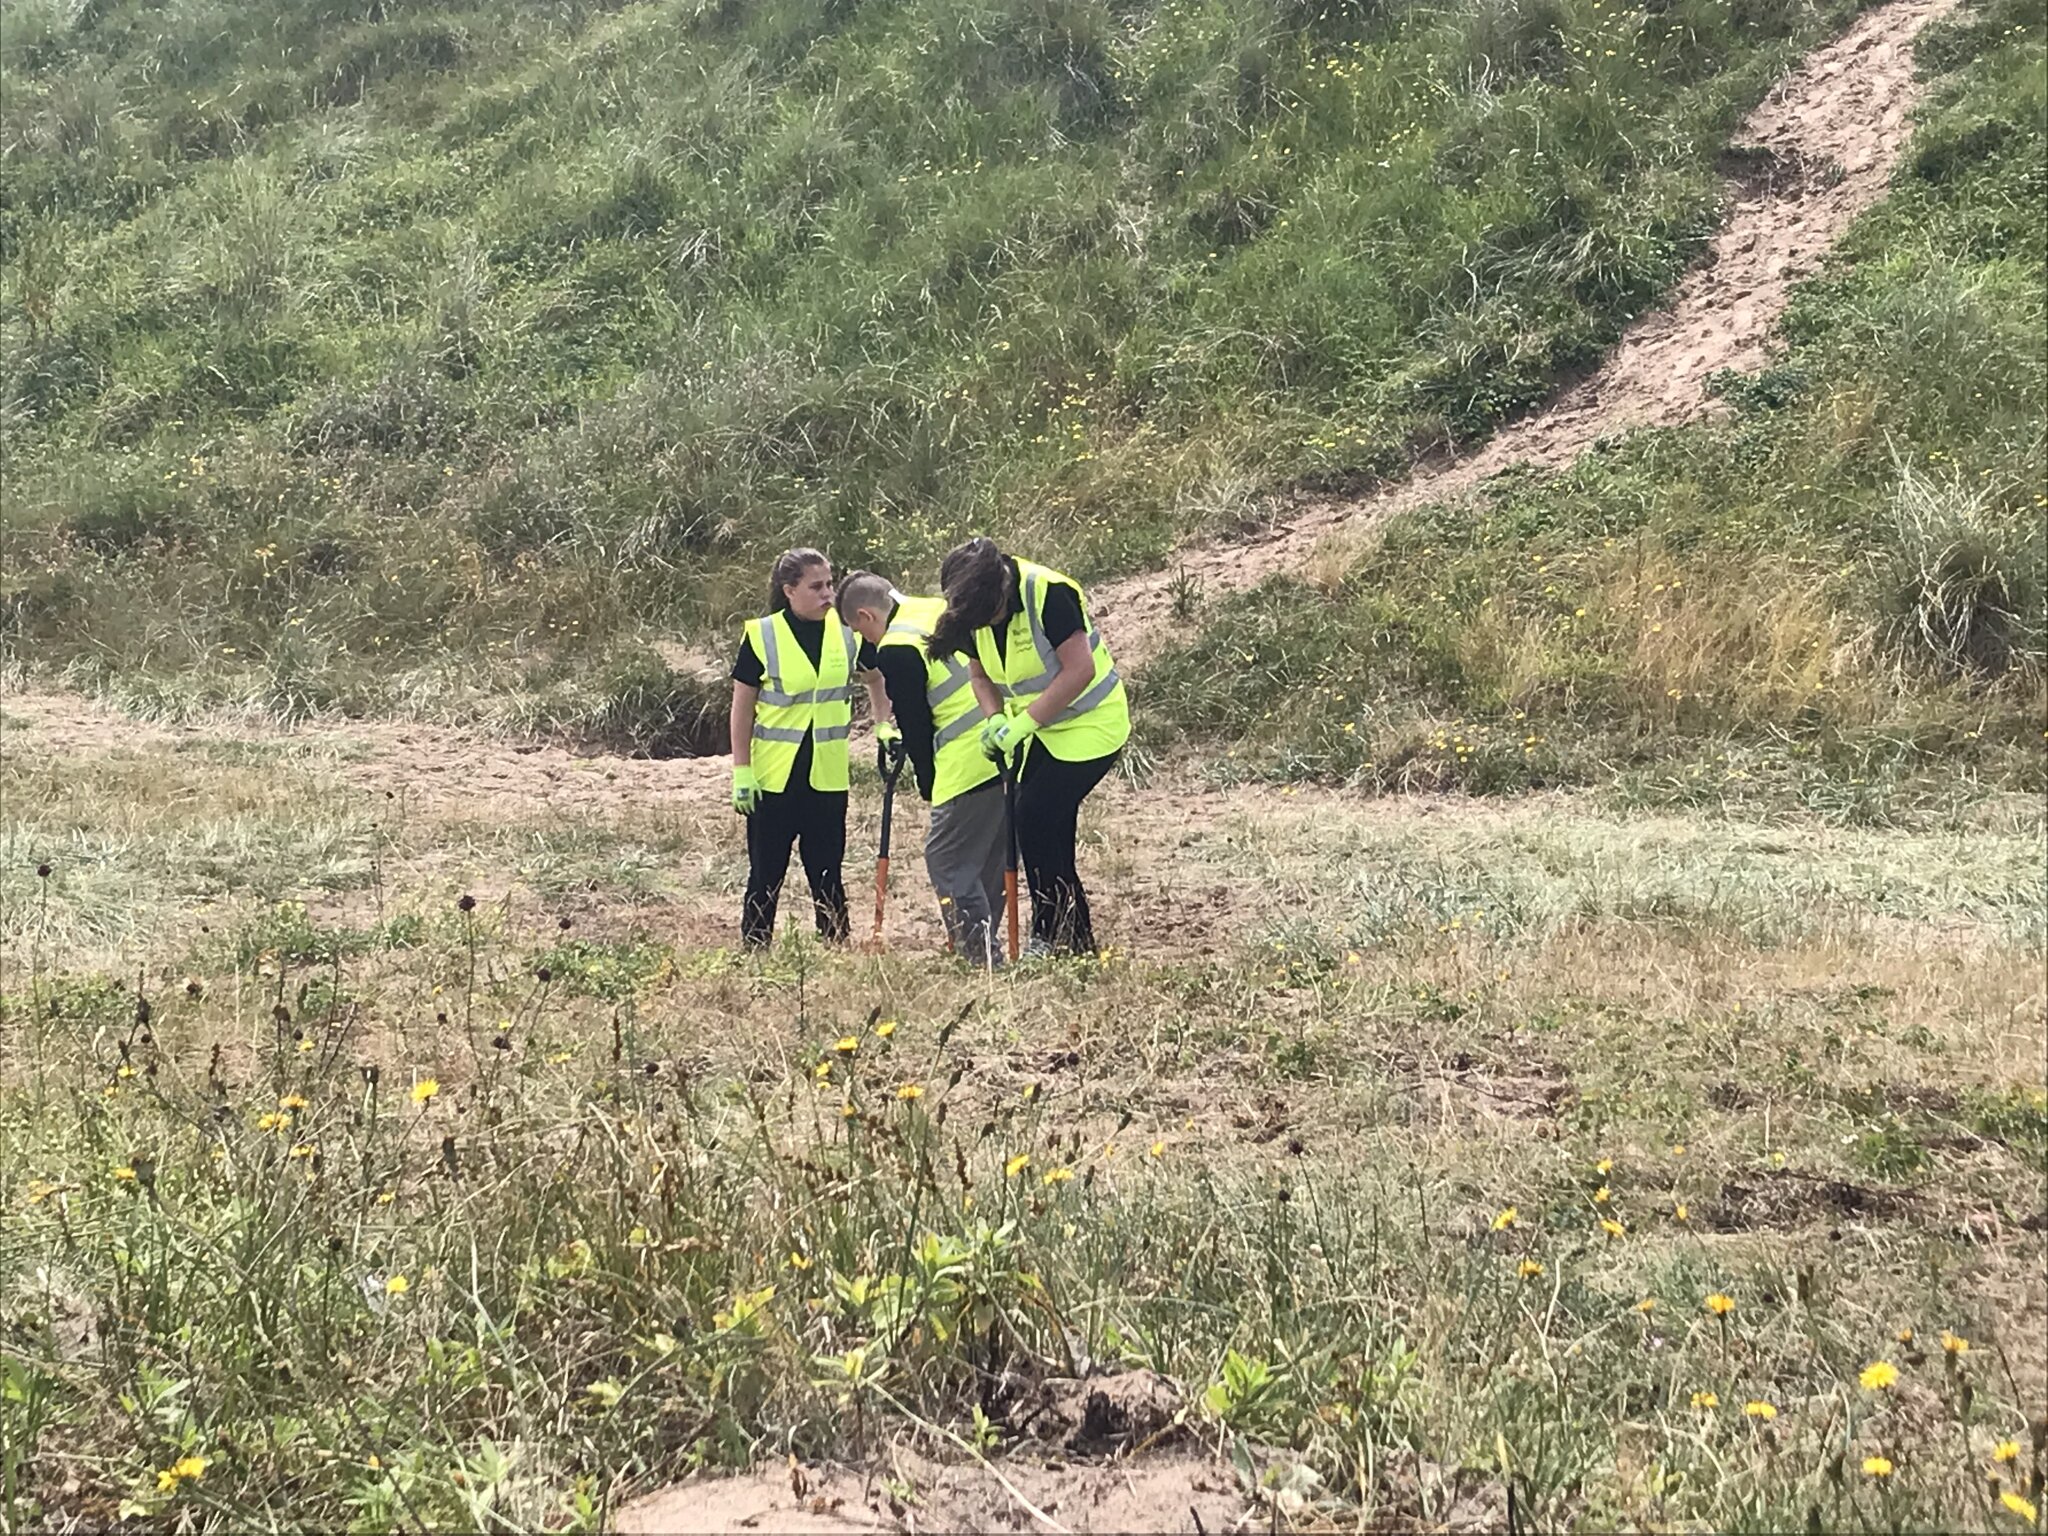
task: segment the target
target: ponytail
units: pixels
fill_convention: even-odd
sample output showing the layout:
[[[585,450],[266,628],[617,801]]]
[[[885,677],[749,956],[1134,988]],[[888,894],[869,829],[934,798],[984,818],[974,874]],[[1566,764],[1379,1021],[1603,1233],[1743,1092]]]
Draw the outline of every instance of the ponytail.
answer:
[[[787,551],[777,558],[771,569],[768,593],[768,613],[772,615],[786,611],[789,605],[784,589],[799,582],[806,571],[815,566],[828,563],[827,557],[818,549],[807,547],[798,547]]]
[[[997,545],[988,537],[974,537],[946,554],[940,568],[940,585],[948,604],[928,640],[927,654],[935,659],[973,652],[975,631],[996,624],[1003,614],[1009,594],[1008,564]]]

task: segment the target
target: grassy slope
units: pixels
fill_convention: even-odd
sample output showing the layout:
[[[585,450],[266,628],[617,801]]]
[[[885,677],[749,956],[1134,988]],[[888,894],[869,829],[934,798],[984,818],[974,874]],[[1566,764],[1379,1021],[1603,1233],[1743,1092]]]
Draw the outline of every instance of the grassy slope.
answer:
[[[1682,266],[1712,214],[1714,153],[1744,105],[1850,6],[1690,0],[1641,7],[1584,0],[1465,0],[1443,7],[1279,0],[897,0],[446,8],[357,0],[227,8],[23,2],[9,13],[0,201],[10,472],[1,617],[14,654],[171,703],[209,694],[277,709],[435,707],[480,689],[580,709],[663,677],[623,643],[751,613],[764,553],[797,539],[909,573],[970,527],[1021,535],[1086,576],[1156,557],[1177,534],[1230,525],[1262,485],[1395,467],[1414,443],[1475,435],[1583,361]]]
[[[1922,48],[1922,64],[1945,72],[1892,195],[1855,228],[1825,275],[1802,288],[1785,323],[1786,353],[1759,379],[1732,381],[1729,420],[1633,438],[1553,476],[1505,477],[1477,510],[1439,506],[1397,520],[1370,553],[1326,560],[1312,583],[1281,580],[1199,617],[1201,639],[1147,672],[1144,694],[1155,743],[1188,737],[1223,746],[1236,773],[1493,791],[1549,783],[1603,783],[1657,804],[1746,801],[1861,818],[1944,813],[1990,786],[2038,791],[2042,783],[2044,544],[2043,252],[2048,242],[2041,15],[2029,6],[1993,3],[1940,28]],[[1234,686],[1214,686],[1217,657],[1232,659]]]

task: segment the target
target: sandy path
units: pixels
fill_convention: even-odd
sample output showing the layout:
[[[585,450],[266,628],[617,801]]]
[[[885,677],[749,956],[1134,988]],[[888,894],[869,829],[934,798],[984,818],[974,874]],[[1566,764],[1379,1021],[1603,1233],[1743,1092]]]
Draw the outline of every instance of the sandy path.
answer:
[[[1707,413],[1706,379],[1721,369],[1756,370],[1794,283],[1814,271],[1824,253],[1857,216],[1880,198],[1907,137],[1920,90],[1913,71],[1912,43],[1924,26],[1950,9],[1955,0],[1896,0],[1865,14],[1778,84],[1735,134],[1734,147],[1764,171],[1726,184],[1728,217],[1702,262],[1683,279],[1669,305],[1635,322],[1599,369],[1544,408],[1504,429],[1468,456],[1425,463],[1407,478],[1362,497],[1307,501],[1292,518],[1254,541],[1190,547],[1168,569],[1095,587],[1096,609],[1120,663],[1137,666],[1155,652],[1171,628],[1173,588],[1184,578],[1206,599],[1251,588],[1273,574],[1301,568],[1325,540],[1364,541],[1393,513],[1461,494],[1518,462],[1560,468],[1600,439],[1635,428],[1676,425]]]

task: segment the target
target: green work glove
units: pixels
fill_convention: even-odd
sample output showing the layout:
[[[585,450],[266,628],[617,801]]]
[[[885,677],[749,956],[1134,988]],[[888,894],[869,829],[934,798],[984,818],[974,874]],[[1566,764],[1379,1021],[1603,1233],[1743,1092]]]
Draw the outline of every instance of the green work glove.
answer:
[[[1018,753],[1029,738],[1037,734],[1041,726],[1026,712],[1020,711],[1014,714],[991,716],[983,721],[979,734],[979,743],[985,755],[994,760],[1001,761]]]
[[[749,816],[758,808],[762,794],[757,777],[751,766],[735,764],[733,770],[732,802],[734,810],[742,816]]]
[[[900,727],[892,721],[878,721],[873,728],[877,751],[877,772],[886,779],[900,771],[905,755],[905,749]]]

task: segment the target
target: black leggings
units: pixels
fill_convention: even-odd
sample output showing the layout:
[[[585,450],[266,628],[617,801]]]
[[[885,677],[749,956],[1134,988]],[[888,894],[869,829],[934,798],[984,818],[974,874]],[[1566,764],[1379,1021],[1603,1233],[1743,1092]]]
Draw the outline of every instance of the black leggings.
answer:
[[[1097,949],[1086,898],[1076,867],[1077,816],[1082,802],[1114,765],[1118,753],[1072,763],[1055,758],[1039,743],[1032,743],[1018,781],[1016,811],[1019,854],[1032,897],[1032,934],[1034,941],[1056,953],[1094,953]]]
[[[845,941],[850,928],[842,870],[846,846],[847,791],[821,791],[794,783],[785,793],[763,794],[757,808],[746,820],[750,865],[741,924],[743,943],[752,948],[765,947],[772,941],[779,896],[788,865],[792,842],[796,843],[813,898],[818,933],[829,940]]]

